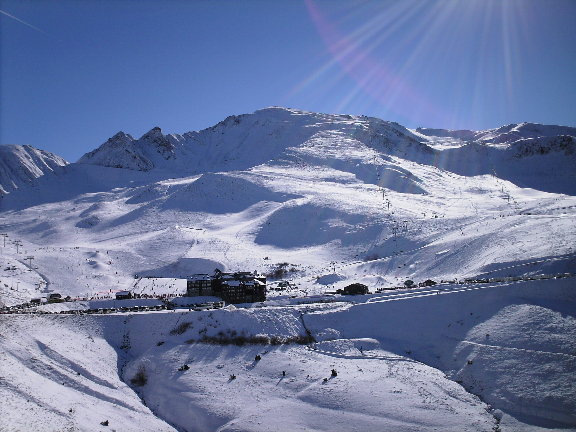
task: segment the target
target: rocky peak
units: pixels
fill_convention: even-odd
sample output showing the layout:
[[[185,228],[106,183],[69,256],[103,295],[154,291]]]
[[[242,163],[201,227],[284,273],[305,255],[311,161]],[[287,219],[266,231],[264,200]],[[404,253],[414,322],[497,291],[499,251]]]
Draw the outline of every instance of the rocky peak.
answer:
[[[157,126],[153,128],[139,139],[139,143],[146,143],[153,144],[158,152],[162,154],[167,158],[174,152],[174,146],[171,142],[167,135],[163,135],[161,128]]]
[[[122,131],[118,131],[113,137],[109,138],[108,142],[109,141],[116,142],[129,142],[134,141],[134,138],[130,135]]]
[[[146,133],[139,139],[142,140],[151,140],[160,138],[164,137],[164,136],[160,127],[156,126]]]

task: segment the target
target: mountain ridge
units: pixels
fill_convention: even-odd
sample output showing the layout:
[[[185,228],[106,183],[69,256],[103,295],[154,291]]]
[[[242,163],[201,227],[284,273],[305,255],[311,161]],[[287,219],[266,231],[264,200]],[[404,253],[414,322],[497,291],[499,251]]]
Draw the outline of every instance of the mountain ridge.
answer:
[[[477,149],[474,158],[481,154],[490,155],[486,161],[478,160],[478,165],[493,166],[476,170],[478,174],[494,173],[495,169],[493,159],[512,161],[521,157],[561,153],[570,157],[574,154],[576,128],[528,123],[513,124],[483,131],[456,131],[420,128],[412,131],[396,123],[365,116],[337,115],[315,113],[279,107],[270,107],[247,114],[230,116],[211,127],[182,134],[163,134],[160,128],[154,128],[137,140],[121,132],[96,149],[83,156],[78,162],[113,167],[147,171],[157,168],[182,170],[185,174],[194,174],[224,170],[247,169],[270,160],[290,157],[289,150],[313,142],[314,134],[345,134],[388,156],[398,155],[422,163],[431,164],[461,174],[461,169],[445,161],[449,159],[460,161],[467,156],[466,146]],[[436,146],[441,137],[454,139],[450,148]],[[576,189],[566,184],[560,188],[562,192],[575,193]],[[535,186],[534,182],[521,180],[519,184]],[[507,170],[499,166],[497,171]],[[528,168],[524,177],[530,172]]]
[[[68,165],[68,162],[56,154],[46,151],[37,149],[28,145],[2,145],[0,148],[0,197],[22,187],[30,184],[36,179],[48,173],[53,173],[61,167]]]

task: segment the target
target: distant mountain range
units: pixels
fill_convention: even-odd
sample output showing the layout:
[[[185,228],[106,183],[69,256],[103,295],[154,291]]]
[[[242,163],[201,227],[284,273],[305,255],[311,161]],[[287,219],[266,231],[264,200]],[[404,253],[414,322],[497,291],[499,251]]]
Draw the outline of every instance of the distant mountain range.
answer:
[[[274,271],[274,263],[291,263],[297,277],[334,281],[337,285],[360,279],[369,285],[390,283],[405,278],[447,278],[551,271],[546,256],[564,256],[552,266],[557,270],[572,266],[573,224],[569,223],[576,201],[576,128],[522,123],[484,131],[456,131],[440,129],[407,129],[399,124],[365,116],[334,115],[271,107],[247,115],[231,116],[211,128],[183,134],[164,134],[157,126],[137,139],[121,131],[97,148],[70,165],[57,156],[27,147],[1,147],[3,229],[37,245],[94,245],[122,251],[128,267],[114,270],[106,264],[97,264],[99,278],[59,272],[53,283],[64,290],[81,290],[77,278],[91,278],[84,288],[107,289],[112,278],[117,283],[128,282],[134,274],[177,277],[216,269]],[[77,260],[73,251],[58,259]],[[533,268],[523,264],[536,260],[542,263]],[[330,263],[344,263],[341,271]]]
[[[77,163],[142,171],[161,169],[184,175],[212,172],[248,169],[271,160],[294,157],[294,150],[314,136],[332,133],[353,138],[380,154],[402,157],[415,162],[428,164],[463,175],[493,174],[523,187],[572,194],[576,193],[574,178],[576,128],[528,123],[513,124],[494,129],[480,131],[421,128],[410,130],[396,123],[360,116],[318,114],[273,106],[250,114],[229,117],[216,125],[198,132],[190,132],[183,134],[163,134],[160,128],[155,127],[138,139],[120,131],[96,149],[82,156]],[[6,194],[68,163],[57,155],[28,146],[0,146],[0,192]],[[539,156],[546,156],[546,162],[542,164]]]

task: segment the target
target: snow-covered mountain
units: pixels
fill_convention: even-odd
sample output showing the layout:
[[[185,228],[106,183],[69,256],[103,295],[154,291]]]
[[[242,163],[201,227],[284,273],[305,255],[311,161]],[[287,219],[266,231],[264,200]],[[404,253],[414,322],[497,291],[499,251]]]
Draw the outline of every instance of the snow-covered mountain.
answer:
[[[512,124],[493,129],[479,131],[463,130],[453,130],[426,128],[417,128],[416,131],[421,134],[432,137],[450,137],[470,141],[479,141],[494,144],[511,143],[520,140],[531,138],[536,138],[560,136],[564,135],[573,136],[576,134],[576,128],[572,127],[551,125],[546,125],[531,123],[522,123],[518,124]]]
[[[138,140],[123,132],[119,132],[97,149],[84,155],[78,162],[116,168],[123,168],[143,171],[147,171],[158,165],[158,160],[166,160],[174,157],[175,144],[181,141],[181,137],[174,135],[163,135],[160,128],[155,127]]]
[[[313,136],[331,131],[337,131],[341,134],[351,136],[368,146],[383,146],[380,150],[385,150],[391,154],[405,146],[401,151],[406,152],[414,146],[427,150],[416,136],[400,125],[373,118],[362,118],[349,116],[326,115],[276,107],[271,107],[247,115],[231,116],[214,126],[198,132],[189,132],[182,135],[172,134],[164,135],[157,126],[137,140],[121,131],[97,149],[85,155],[77,162],[102,166],[144,171],[148,171],[154,168],[175,171],[180,174],[194,174],[206,172],[238,170],[247,169],[265,162],[286,156],[287,149],[297,147],[310,140]]]
[[[456,131],[421,128],[411,131],[397,124],[374,118],[312,113],[276,107],[271,107],[248,115],[232,116],[212,127],[198,132],[164,135],[157,126],[137,140],[121,131],[97,149],[83,156],[78,162],[109,167],[148,171],[154,168],[168,170],[177,175],[191,175],[200,173],[249,169],[269,161],[287,160],[294,162],[303,156],[301,149],[307,149],[305,159],[309,159],[315,154],[327,154],[326,142],[330,146],[340,138],[351,140],[366,155],[374,151],[381,157],[397,157],[417,163],[430,165],[465,176],[489,174],[508,180],[521,187],[571,194],[576,193],[576,182],[572,181],[576,157],[576,128],[525,123],[510,125],[486,131]],[[347,158],[342,152],[337,153],[327,152],[336,161]]]
[[[573,426],[576,390],[568,377],[576,371],[572,348],[576,345],[573,278],[539,280],[576,271],[576,128],[521,123],[487,131],[411,130],[398,124],[370,117],[322,114],[275,107],[229,118],[203,131],[166,135],[157,127],[138,139],[122,132],[55,175],[45,175],[0,199],[1,230],[8,235],[0,257],[0,301],[8,305],[23,303],[48,288],[73,297],[107,297],[120,288],[142,293],[183,292],[177,278],[218,270],[257,271],[291,281],[290,291],[271,291],[262,308],[231,308],[217,313],[173,312],[55,320],[50,316],[40,317],[45,334],[23,316],[9,325],[28,335],[24,343],[6,340],[6,357],[14,369],[24,368],[31,375],[1,374],[15,387],[32,388],[37,371],[49,369],[47,390],[34,400],[54,426],[65,417],[71,426],[97,423],[94,414],[77,406],[78,416],[46,407],[62,381],[70,388],[60,398],[64,405],[83,400],[124,430],[139,430],[155,414],[170,424],[154,424],[158,430],[256,430],[339,429],[325,419],[333,418],[343,430],[534,430]],[[318,343],[313,347],[270,347],[272,362],[251,363],[260,347],[224,347],[186,343],[237,331],[252,336],[296,338],[310,331]],[[326,295],[353,282],[365,283],[371,291],[429,279],[449,281],[505,279],[488,286],[449,284],[440,290],[396,291],[353,300]],[[136,388],[148,407],[136,408],[133,389],[121,387],[142,369],[149,371],[149,387]],[[87,370],[100,346],[108,346],[101,373]],[[287,416],[261,415],[281,400],[287,404]],[[323,370],[335,367],[347,371],[336,380],[322,381]],[[62,356],[42,348],[60,332],[70,338],[51,348]],[[71,346],[91,337],[96,341],[80,355]],[[15,390],[5,390],[15,407],[28,398]],[[184,335],[172,332],[182,321],[192,323]],[[120,411],[110,408],[125,392],[127,398]],[[193,365],[187,376],[176,370],[181,362]],[[127,412],[139,419],[135,427],[125,420]],[[87,308],[87,302],[66,304],[66,308]],[[450,377],[483,400],[469,394],[446,377]],[[110,363],[118,367],[118,377],[109,375]],[[67,377],[52,370],[65,365]],[[293,376],[275,378],[283,369]],[[30,358],[42,359],[42,369]]]
[[[8,193],[24,185],[28,185],[35,179],[48,173],[52,173],[59,168],[68,164],[64,159],[52,153],[34,148],[27,145],[22,146],[18,145],[2,145],[0,148],[0,195]]]
[[[302,277],[322,276],[331,261],[343,262],[341,283],[361,276],[374,284],[394,283],[405,278],[425,276],[439,278],[472,277],[514,261],[529,262],[540,258],[572,253],[573,224],[570,217],[576,193],[576,160],[574,128],[524,124],[475,133],[476,141],[450,136],[451,131],[411,131],[395,123],[369,117],[312,113],[273,106],[248,115],[232,116],[210,128],[180,135],[165,135],[156,127],[139,139],[120,132],[98,148],[63,169],[60,176],[43,176],[30,187],[1,198],[0,205],[6,219],[5,229],[33,243],[69,245],[72,238],[80,244],[105,244],[123,255],[130,254],[131,271],[110,277],[110,269],[102,268],[102,278],[95,281],[102,289],[113,280],[141,273],[151,274],[160,269],[180,269],[164,276],[182,276],[194,271],[213,271],[215,267],[230,269],[252,268],[267,272],[274,262],[292,262]],[[60,290],[70,290],[75,274],[55,282]],[[520,266],[515,269],[521,274],[535,270]],[[548,232],[564,233],[549,238]],[[501,248],[502,243],[510,243],[512,248]],[[506,139],[513,133],[516,141]]]

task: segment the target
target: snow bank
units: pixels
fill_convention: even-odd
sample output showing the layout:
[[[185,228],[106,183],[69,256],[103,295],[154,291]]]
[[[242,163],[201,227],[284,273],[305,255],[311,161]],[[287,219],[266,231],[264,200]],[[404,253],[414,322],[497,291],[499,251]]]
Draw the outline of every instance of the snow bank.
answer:
[[[172,427],[156,417],[141,402],[136,394],[118,377],[118,370],[122,365],[121,355],[105,339],[101,322],[90,317],[2,316],[0,320],[1,347],[0,372],[2,384],[0,388],[0,430],[30,430],[43,431],[68,430],[104,430],[100,423],[107,421],[110,428],[115,430],[132,431],[152,430],[157,431],[175,431]]]
[[[439,428],[452,431],[491,431],[495,420],[486,410],[486,406],[436,370],[383,350],[375,339],[363,339],[319,344],[315,350],[294,344],[277,346],[258,343],[241,346],[190,343],[189,338],[222,334],[291,336],[306,333],[299,316],[305,309],[283,308],[246,310],[233,308],[229,310],[191,313],[172,313],[132,317],[128,324],[132,361],[124,368],[123,376],[139,393],[156,414],[184,430],[204,431],[223,430],[261,431],[278,430],[308,430],[312,431],[361,430],[431,431]],[[147,377],[144,384],[136,378],[143,374]],[[331,369],[337,370],[337,377],[331,376]],[[359,350],[365,350],[366,358]]]
[[[576,423],[576,387],[571,377],[576,373],[576,321],[574,316],[576,297],[572,280],[561,279],[545,281],[521,282],[491,289],[472,286],[460,293],[447,294],[431,292],[404,302],[400,297],[379,301],[375,297],[373,302],[351,306],[344,312],[325,311],[305,315],[305,321],[312,334],[323,340],[366,337],[378,340],[383,347],[400,355],[405,355],[439,368],[460,382],[473,393],[480,395],[485,401],[512,414],[526,423],[547,425],[553,427],[560,423],[570,425]]]

